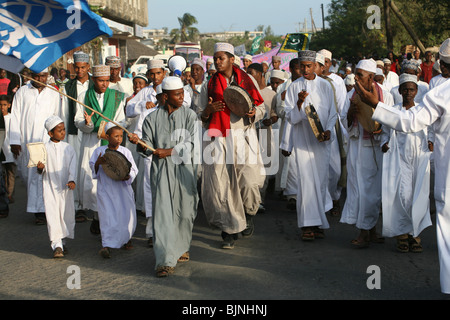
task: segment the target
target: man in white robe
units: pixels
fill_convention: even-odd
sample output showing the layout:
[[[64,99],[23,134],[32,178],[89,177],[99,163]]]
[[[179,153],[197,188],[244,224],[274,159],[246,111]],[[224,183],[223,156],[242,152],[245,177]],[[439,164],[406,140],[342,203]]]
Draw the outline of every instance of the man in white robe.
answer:
[[[137,119],[135,128],[130,128],[130,131],[137,135],[141,140],[142,136],[142,126],[145,119],[149,114],[155,111],[158,103],[157,98],[157,93],[156,89],[162,82],[165,76],[164,64],[163,60],[154,59],[147,62],[148,70],[148,74],[152,84],[143,89],[132,99],[127,103],[126,110],[126,116],[132,119]],[[144,209],[147,220],[146,231],[149,246],[152,246],[153,229],[152,222],[152,195],[150,177],[150,172],[152,159],[151,155],[146,158],[139,156],[136,161],[140,174],[138,174],[136,183],[137,197],[142,195],[144,204]],[[141,201],[141,199],[137,199],[137,203]]]
[[[125,98],[132,96],[134,92],[133,87],[133,82],[131,78],[124,78],[120,76],[122,68],[121,61],[120,57],[114,56],[109,56],[105,58],[105,65],[110,66],[111,74],[110,79],[109,88],[125,93]]]
[[[384,68],[385,82],[389,83],[393,86],[391,87],[395,87],[399,85],[399,78],[396,72],[390,71],[392,62],[388,59],[387,58],[383,60],[384,66]]]
[[[19,88],[16,93],[12,105],[10,131],[10,141],[11,151],[16,157],[19,171],[23,179],[27,186],[27,212],[34,213],[36,217],[36,223],[41,225],[45,224],[45,209],[43,197],[42,182],[42,176],[38,174],[36,168],[26,168],[30,157],[26,146],[28,143],[43,142],[47,142],[49,137],[45,128],[44,123],[50,116],[55,115],[61,116],[61,98],[59,93],[47,87],[36,82],[30,81],[29,83]],[[48,76],[48,71],[46,68],[43,72],[32,74],[33,79],[45,84]]]
[[[382,191],[383,221],[383,235],[389,237],[397,237],[397,249],[401,252],[422,252],[422,247],[419,235],[425,228],[431,225],[429,201],[430,175],[430,155],[427,128],[415,133],[404,133],[395,131],[384,125],[381,143],[383,155]],[[415,96],[418,90],[418,83],[416,75],[403,73],[399,78],[402,103],[394,105],[394,108],[407,110],[415,108]]]
[[[90,88],[94,85],[92,80],[89,74],[90,70],[90,58],[88,54],[78,51],[73,54],[74,66],[76,77],[68,81],[63,88],[63,93],[79,101],[82,95]],[[65,96],[62,97],[62,117],[65,123],[67,132],[66,141],[75,149],[77,162],[79,162],[82,136],[82,132],[75,125],[74,121],[77,108],[77,102]],[[74,191],[76,214],[76,221],[81,222],[86,221],[86,213],[79,206],[79,193],[80,195],[79,185],[77,184]]]
[[[381,185],[382,163],[382,155],[380,147],[380,134],[375,132],[367,132],[357,119],[358,109],[353,100],[359,92],[354,91],[361,85],[380,92],[384,103],[389,105],[393,105],[393,99],[389,92],[381,88],[374,80],[374,76],[376,72],[376,62],[372,59],[365,59],[360,61],[356,67],[355,76],[356,82],[355,87],[348,94],[345,106],[341,114],[342,118],[342,123],[346,128],[349,135],[347,159],[347,196],[340,222],[355,225],[360,231],[358,237],[351,242],[354,246],[359,248],[368,246],[370,241],[379,242],[383,240],[376,235],[376,225],[378,221],[381,207]]]
[[[295,153],[292,153],[292,146],[289,141],[293,141],[290,138],[291,127],[290,123],[286,121],[285,114],[291,109],[286,109],[285,98],[287,90],[292,83],[301,77],[301,72],[298,58],[295,58],[290,61],[289,66],[291,73],[291,77],[283,83],[277,88],[276,103],[276,111],[277,115],[281,121],[279,119],[280,141],[280,152],[282,156],[280,159],[280,168],[276,178],[276,188],[279,187],[282,191],[284,196],[288,202],[287,208],[291,210],[296,210],[297,188],[297,179],[299,178],[295,164]]]
[[[323,56],[323,60],[320,76],[329,81],[333,89],[335,106],[337,110],[338,118],[335,128],[336,139],[331,142],[330,178],[329,191],[333,204],[330,214],[334,216],[339,215],[341,210],[339,201],[341,197],[342,189],[345,185],[346,177],[346,169],[345,165],[346,153],[345,149],[346,145],[346,131],[340,120],[340,114],[345,104],[347,93],[345,82],[341,77],[336,74],[329,71],[331,65],[332,53],[326,49],[322,49],[317,53]]]
[[[433,77],[430,81],[429,86],[429,90],[433,89],[433,88],[438,86],[446,81],[450,78],[450,69],[446,63],[444,61],[444,64],[439,63],[435,63],[435,67],[439,65],[440,70],[440,74],[437,75]]]
[[[297,209],[298,225],[302,230],[302,240],[313,240],[317,237],[323,237],[323,230],[330,228],[325,214],[330,208],[326,208],[330,159],[330,140],[336,138],[332,135],[337,119],[337,114],[334,102],[334,93],[328,81],[316,75],[315,70],[316,52],[308,50],[299,51],[299,60],[302,73],[302,77],[293,82],[287,91],[285,102],[290,111],[286,113],[286,119],[292,126],[292,137],[293,150],[296,154],[296,165],[300,179],[298,180]],[[312,129],[304,109],[311,105],[314,106],[324,131],[321,135],[323,141],[319,141]]]
[[[450,224],[449,220],[450,214],[450,196],[449,192],[450,180],[450,153],[447,146],[450,142],[450,123],[449,119],[450,101],[450,81],[445,82],[429,91],[425,96],[422,103],[414,108],[409,110],[398,110],[381,103],[376,104],[377,97],[372,93],[364,92],[366,102],[371,105],[376,105],[376,109],[373,116],[373,119],[398,131],[405,132],[417,132],[434,123],[435,137],[434,149],[435,169],[435,179],[434,194],[436,202],[436,207],[437,239],[440,267],[440,277],[441,291],[446,294],[450,294]],[[443,64],[445,68],[450,68],[450,38],[447,38],[441,46],[439,51],[441,59],[441,65]]]
[[[201,91],[201,110],[199,114],[205,128],[202,174],[202,200],[209,224],[222,229],[222,249],[232,249],[239,233],[246,237],[253,235],[254,227],[252,218],[258,212],[260,201],[260,194],[259,190],[263,185],[265,174],[262,162],[254,123],[263,118],[265,110],[262,98],[250,77],[242,70],[234,66],[234,47],[227,43],[216,43],[215,47],[214,60],[217,72],[209,81],[208,90]],[[254,100],[256,107],[250,110],[242,117],[231,112],[223,101],[223,90],[233,85],[244,87]]]
[[[93,124],[93,121],[87,121],[86,116],[93,116],[98,122],[104,120],[92,111],[88,110],[83,106],[78,103],[75,119],[75,124],[79,130],[83,132],[82,136],[78,174],[78,183],[80,187],[79,201],[81,209],[92,210],[94,214],[91,230],[94,234],[99,234],[97,212],[97,180],[93,179],[92,171],[89,165],[89,161],[95,149],[104,143],[105,139],[99,139],[98,126]],[[124,107],[125,101],[124,94],[115,90],[108,88],[110,77],[110,66],[99,65],[93,67],[93,75],[94,87],[87,90],[84,94],[80,96],[80,102],[84,103],[95,110],[94,106],[98,105],[98,111],[105,115],[105,111],[113,109],[110,113],[109,119],[125,127],[125,120]],[[107,99],[104,97],[112,97]]]

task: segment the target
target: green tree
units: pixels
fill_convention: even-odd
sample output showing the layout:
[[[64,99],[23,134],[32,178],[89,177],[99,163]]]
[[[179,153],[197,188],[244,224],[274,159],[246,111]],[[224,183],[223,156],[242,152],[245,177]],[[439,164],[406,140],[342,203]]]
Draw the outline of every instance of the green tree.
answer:
[[[199,34],[199,30],[192,26],[198,23],[197,18],[189,13],[185,13],[182,17],[178,17],[178,21],[180,25],[180,29],[173,29],[170,31],[170,35],[172,38],[171,43],[183,42],[188,41],[197,41]]]

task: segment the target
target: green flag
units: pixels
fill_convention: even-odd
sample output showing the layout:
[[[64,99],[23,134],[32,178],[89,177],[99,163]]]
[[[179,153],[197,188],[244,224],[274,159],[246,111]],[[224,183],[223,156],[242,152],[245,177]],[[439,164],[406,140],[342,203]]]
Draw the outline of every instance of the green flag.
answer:
[[[281,47],[279,52],[283,52],[296,53],[301,50],[308,50],[310,41],[311,35],[307,33],[290,33],[292,34],[287,34]]]
[[[253,41],[251,47],[251,51],[250,51],[253,56],[259,49],[260,47],[260,42],[262,37],[261,36],[257,36]]]

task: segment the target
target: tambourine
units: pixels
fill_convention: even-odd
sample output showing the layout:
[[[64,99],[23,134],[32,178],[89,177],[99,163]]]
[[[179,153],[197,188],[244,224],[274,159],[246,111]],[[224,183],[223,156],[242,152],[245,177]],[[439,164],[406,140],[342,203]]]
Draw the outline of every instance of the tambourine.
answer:
[[[307,116],[308,120],[309,123],[315,136],[318,140],[319,142],[323,142],[324,140],[323,134],[324,130],[316,110],[314,106],[310,104],[305,107],[305,112]]]
[[[115,150],[106,149],[105,153],[103,157],[107,163],[102,164],[102,168],[106,175],[110,178],[114,180],[121,181],[125,179],[129,174],[131,170],[132,165],[130,161],[120,152]]]
[[[223,94],[224,100],[228,108],[236,115],[240,117],[244,117],[253,107],[253,100],[248,92],[244,89],[238,86],[232,85],[225,89]]]

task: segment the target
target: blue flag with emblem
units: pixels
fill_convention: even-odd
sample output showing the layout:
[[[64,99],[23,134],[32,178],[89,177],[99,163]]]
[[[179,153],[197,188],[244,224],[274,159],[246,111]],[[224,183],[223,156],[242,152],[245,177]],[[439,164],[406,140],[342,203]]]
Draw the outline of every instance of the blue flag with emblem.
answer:
[[[40,72],[49,66],[67,52],[82,45],[91,40],[101,35],[112,36],[112,32],[100,16],[91,11],[86,0],[0,0],[0,68],[13,72],[18,72],[25,67],[36,73]]]

